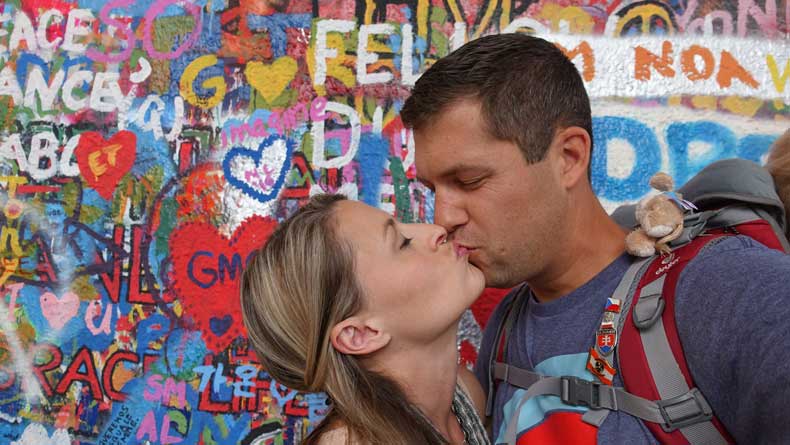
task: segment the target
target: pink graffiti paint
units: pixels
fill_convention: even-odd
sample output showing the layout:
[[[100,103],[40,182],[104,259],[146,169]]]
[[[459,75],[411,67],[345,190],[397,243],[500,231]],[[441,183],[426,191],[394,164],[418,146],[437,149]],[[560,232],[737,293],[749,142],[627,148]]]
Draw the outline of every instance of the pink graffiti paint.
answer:
[[[275,179],[274,175],[275,171],[274,168],[267,165],[263,165],[263,172],[256,170],[248,170],[244,172],[245,181],[262,192],[267,193],[272,190],[275,183]]]
[[[77,295],[72,292],[65,292],[60,299],[50,292],[46,292],[40,296],[40,304],[42,313],[49,323],[52,328],[58,330],[63,328],[71,319],[77,315],[80,303]]]
[[[102,305],[100,301],[94,300],[89,303],[85,315],[85,321],[87,329],[94,335],[98,335],[102,333],[107,334],[111,333],[110,323],[112,314],[113,307],[112,303],[108,304],[103,316],[102,315]],[[96,325],[95,319],[101,317],[100,325]]]
[[[150,56],[156,59],[168,60],[172,60],[180,57],[183,52],[192,47],[200,36],[202,27],[202,21],[200,8],[196,5],[188,1],[182,0],[165,0],[155,4],[148,10],[145,16],[145,21],[143,42],[143,46]],[[188,38],[176,49],[168,53],[163,53],[156,50],[153,45],[152,30],[155,18],[165,11],[167,7],[174,4],[180,4],[188,13],[192,15],[195,21],[195,25]]]
[[[163,445],[168,445],[181,442],[183,439],[179,437],[170,436],[170,430],[171,420],[169,414],[164,414],[161,427],[160,434],[157,436],[157,424],[155,415],[153,411],[149,411],[141,422],[136,435],[138,442],[147,436],[149,441],[156,443],[158,438],[158,442]]]
[[[155,374],[148,377],[146,381],[148,387],[143,393],[144,400],[160,403],[167,406],[172,406],[170,401],[174,394],[176,397],[176,408],[182,408],[186,406],[186,383],[183,381],[177,382],[172,377],[168,377],[162,383],[163,377]]]
[[[114,54],[99,51],[93,48],[88,48],[86,52],[87,57],[91,58],[92,60],[107,63],[114,63],[128,60],[135,46],[136,40],[133,33],[127,28],[126,24],[110,16],[112,9],[125,7],[133,4],[135,0],[111,0],[100,11],[99,17],[103,23],[112,26],[125,35],[126,46],[121,52]]]
[[[14,311],[16,306],[16,301],[18,297],[20,290],[25,286],[21,283],[15,283],[4,286],[4,288],[10,292],[10,300],[8,310],[8,315],[9,321],[14,321],[15,319]]]

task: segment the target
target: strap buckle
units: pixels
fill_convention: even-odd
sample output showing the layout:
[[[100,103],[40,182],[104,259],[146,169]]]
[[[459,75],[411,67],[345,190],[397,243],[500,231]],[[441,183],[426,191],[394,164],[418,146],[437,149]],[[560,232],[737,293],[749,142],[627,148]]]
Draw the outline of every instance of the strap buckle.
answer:
[[[713,416],[713,412],[710,406],[702,394],[696,387],[684,394],[673,398],[656,401],[661,415],[664,420],[664,424],[661,424],[662,429],[668,433],[683,427],[711,420]]]
[[[587,380],[573,376],[560,376],[561,384],[561,390],[560,397],[563,403],[574,406],[587,406],[592,409],[601,409],[601,404],[600,391],[601,383]]]

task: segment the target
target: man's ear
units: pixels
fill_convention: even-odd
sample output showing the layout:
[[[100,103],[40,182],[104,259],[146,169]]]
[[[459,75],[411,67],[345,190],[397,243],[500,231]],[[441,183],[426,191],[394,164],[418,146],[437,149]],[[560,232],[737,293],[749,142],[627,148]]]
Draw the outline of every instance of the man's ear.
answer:
[[[341,353],[352,355],[366,355],[380,350],[390,342],[391,336],[380,328],[369,322],[357,317],[350,317],[340,322],[333,327],[330,333],[330,336],[333,347]]]
[[[582,179],[587,177],[587,173],[591,162],[591,139],[589,134],[584,128],[573,126],[559,130],[555,137],[555,142],[558,147],[558,154],[560,158],[562,184],[567,188],[572,188]]]

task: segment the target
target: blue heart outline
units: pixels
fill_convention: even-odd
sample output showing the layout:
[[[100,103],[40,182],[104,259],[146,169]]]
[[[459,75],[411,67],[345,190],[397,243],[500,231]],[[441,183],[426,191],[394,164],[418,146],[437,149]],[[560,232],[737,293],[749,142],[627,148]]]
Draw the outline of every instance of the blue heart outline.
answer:
[[[226,180],[232,185],[240,189],[246,194],[263,203],[269,201],[278,195],[285,179],[286,173],[290,171],[292,154],[295,148],[295,142],[290,138],[284,137],[280,135],[272,134],[262,141],[257,150],[252,150],[242,147],[235,147],[228,151],[223,161],[223,168]],[[278,140],[284,140],[287,148],[286,157],[277,179],[271,191],[267,193],[262,193],[258,190],[232,174],[230,167],[233,159],[239,156],[247,156],[253,159],[257,167],[264,152]]]

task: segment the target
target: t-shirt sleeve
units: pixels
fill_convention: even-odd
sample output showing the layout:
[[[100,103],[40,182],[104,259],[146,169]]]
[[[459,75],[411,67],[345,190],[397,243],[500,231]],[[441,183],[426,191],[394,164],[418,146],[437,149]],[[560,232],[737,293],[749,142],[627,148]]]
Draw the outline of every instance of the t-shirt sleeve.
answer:
[[[790,404],[790,256],[766,248],[751,239],[739,236],[726,239],[699,254],[682,272],[676,293],[676,320],[686,359],[695,382],[736,442],[759,445],[785,443],[790,436],[787,408]]]

